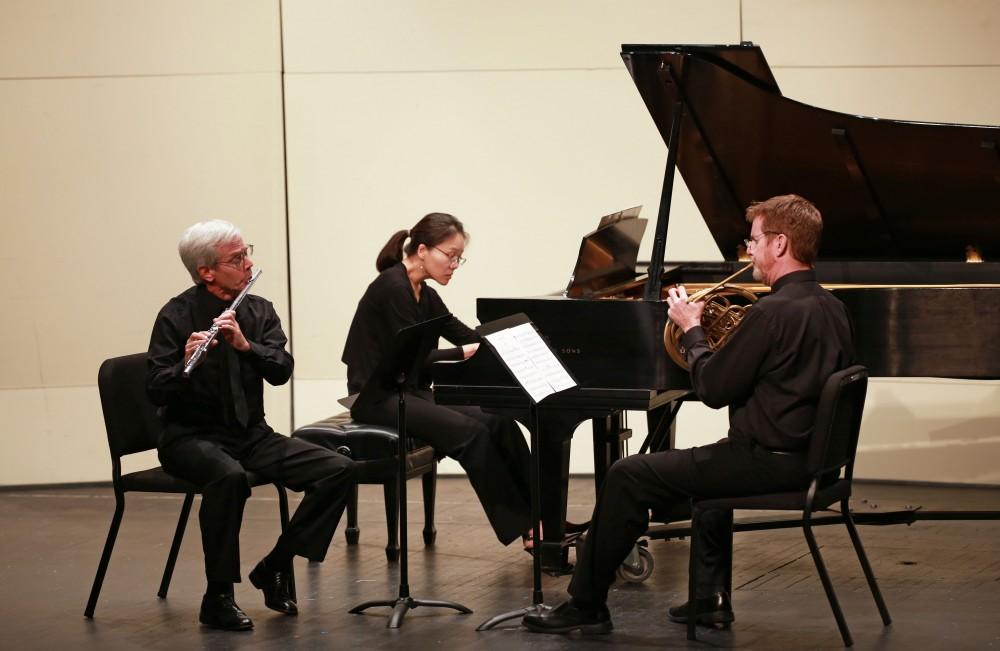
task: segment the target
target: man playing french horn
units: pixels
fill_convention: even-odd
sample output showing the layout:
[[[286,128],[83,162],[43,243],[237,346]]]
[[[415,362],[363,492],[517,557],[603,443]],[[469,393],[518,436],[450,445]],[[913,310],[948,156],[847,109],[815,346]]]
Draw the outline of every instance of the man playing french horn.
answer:
[[[199,515],[207,581],[199,618],[204,625],[227,630],[252,629],[252,621],[234,602],[233,584],[240,581],[239,534],[245,501],[250,493],[247,470],[306,494],[272,551],[248,574],[253,585],[263,591],[266,607],[294,616],[298,609],[290,594],[290,568],[295,554],[322,561],[356,479],[355,464],[348,458],[315,445],[275,433],[264,419],[263,384],[283,385],[292,375],[293,359],[285,349],[287,339],[271,302],[245,291],[253,279],[252,245],[245,245],[239,229],[229,222],[214,220],[195,224],[186,230],[178,245],[180,257],[195,284],[166,303],[156,318],[149,343],[147,389],[164,422],[157,446],[161,464],[168,473],[197,485],[202,495]]]
[[[771,292],[752,305],[739,327],[717,351],[710,349],[701,326],[703,303],[690,301],[683,286],[668,289],[669,318],[684,331],[681,340],[696,396],[711,408],[729,407],[729,436],[711,445],[627,457],[611,466],[600,492],[586,540],[578,550],[576,569],[568,589],[570,599],[550,611],[525,616],[524,625],[532,631],[551,633],[607,633],[613,628],[606,600],[617,569],[649,526],[649,509],[675,514],[684,512],[692,496],[708,497],[801,489],[809,483],[805,455],[821,390],[828,376],[853,362],[851,329],[844,304],[817,283],[812,265],[817,255],[822,226],[821,214],[812,203],[796,195],[783,195],[750,206],[745,213],[752,230],[746,242],[755,280],[770,286]],[[731,511],[707,511],[701,519],[701,553],[697,559],[699,580],[693,612],[698,624],[728,623],[735,619],[725,581],[731,562]],[[691,603],[668,609],[670,620],[684,624],[692,614]]]

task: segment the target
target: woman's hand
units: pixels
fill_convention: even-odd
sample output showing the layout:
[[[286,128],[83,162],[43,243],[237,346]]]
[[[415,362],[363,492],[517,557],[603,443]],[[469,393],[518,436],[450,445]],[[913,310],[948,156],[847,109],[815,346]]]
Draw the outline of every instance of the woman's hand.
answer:
[[[470,344],[462,345],[463,357],[463,361],[469,358],[476,353],[479,347],[480,343],[474,343]]]

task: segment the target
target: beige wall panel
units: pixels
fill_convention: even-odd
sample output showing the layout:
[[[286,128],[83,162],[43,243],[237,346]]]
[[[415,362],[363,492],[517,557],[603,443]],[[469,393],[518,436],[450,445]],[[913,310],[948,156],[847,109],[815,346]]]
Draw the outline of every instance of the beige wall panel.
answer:
[[[292,427],[297,428],[345,411],[343,407],[335,400],[346,395],[346,380],[340,379],[301,379],[297,377],[295,383],[295,421]]]
[[[0,387],[93,386],[100,359],[145,349],[154,316],[164,301],[191,283],[176,254],[176,240],[187,225],[202,218],[225,217],[243,225],[248,240],[258,243],[257,263],[267,270],[256,291],[274,299],[282,316],[287,314],[280,100],[276,75],[189,77],[0,82],[0,142],[1,214],[8,225],[0,272],[4,278],[0,299],[18,307],[18,316],[3,325],[3,364],[0,368]]]
[[[939,0],[855,0],[742,0],[743,38],[761,45],[771,66],[879,66],[1000,65],[1000,4],[994,0],[956,0],[946,2]]]
[[[374,258],[393,231],[410,226],[431,210],[451,211],[464,220],[471,235],[467,264],[441,293],[451,309],[464,320],[475,324],[475,297],[531,295],[562,290],[569,278],[582,235],[595,228],[599,215],[641,203],[655,222],[666,149],[624,69],[620,71],[461,73],[409,75],[310,75],[289,77],[287,85],[291,257],[298,378],[345,378],[340,356],[356,303],[375,275]],[[691,259],[717,259],[719,254],[694,206],[682,201],[671,223],[669,256]]]
[[[3,457],[11,467],[0,479],[5,484],[89,481],[108,479],[108,451],[96,388],[97,369],[103,358],[145,350],[154,316],[165,301],[191,284],[176,254],[176,241],[185,227],[198,219],[221,217],[236,221],[258,247],[255,262],[267,271],[254,289],[272,300],[285,322],[288,314],[280,82],[277,74],[251,75],[0,81],[0,180],[0,207],[6,240],[0,260],[0,300],[13,307],[14,317],[4,320],[0,350],[0,401],[14,433]],[[279,431],[288,431],[290,423],[290,390],[286,386],[266,392],[269,419]]]
[[[1000,382],[933,379],[874,379],[870,385],[858,455],[857,476],[869,478],[970,483],[1000,483],[1000,468],[997,463],[1000,453]]]
[[[783,68],[773,71],[784,96],[826,109],[857,115],[890,119],[969,124],[1000,125],[1000,65],[975,67],[873,68]]]
[[[0,413],[5,414],[3,452],[0,456],[0,485],[16,485],[110,480],[111,466],[98,393],[95,387],[76,388],[0,390]]]
[[[0,78],[56,77],[224,73],[277,71],[280,67],[280,42],[278,0],[173,0],[168,3],[126,0],[4,0],[0,5]]]
[[[289,72],[492,70],[572,68],[620,68],[619,45],[623,43],[718,43],[739,41],[739,0],[711,0],[695,3],[679,0],[629,0],[621,3],[604,0],[576,0],[489,2],[481,0],[387,0],[361,3],[344,0],[284,0],[285,64]]]

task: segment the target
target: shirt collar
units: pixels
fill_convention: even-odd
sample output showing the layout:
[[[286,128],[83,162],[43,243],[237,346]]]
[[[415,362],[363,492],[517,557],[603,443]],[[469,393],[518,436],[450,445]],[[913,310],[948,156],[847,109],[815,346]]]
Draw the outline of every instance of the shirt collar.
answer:
[[[226,308],[232,302],[227,302],[208,291],[204,284],[199,283],[197,286],[197,293],[200,304],[209,310],[220,308],[215,311],[220,311]]]
[[[788,273],[777,280],[771,287],[773,293],[785,286],[793,283],[816,282],[815,269],[808,269]]]

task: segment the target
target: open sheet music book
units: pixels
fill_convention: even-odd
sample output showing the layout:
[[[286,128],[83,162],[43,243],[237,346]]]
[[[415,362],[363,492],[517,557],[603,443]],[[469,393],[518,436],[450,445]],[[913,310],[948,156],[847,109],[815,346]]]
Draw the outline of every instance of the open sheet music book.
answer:
[[[536,405],[548,396],[576,386],[576,382],[568,372],[526,315],[518,314],[481,325],[477,329]]]

